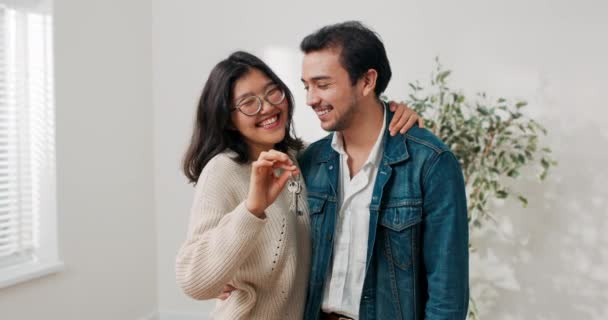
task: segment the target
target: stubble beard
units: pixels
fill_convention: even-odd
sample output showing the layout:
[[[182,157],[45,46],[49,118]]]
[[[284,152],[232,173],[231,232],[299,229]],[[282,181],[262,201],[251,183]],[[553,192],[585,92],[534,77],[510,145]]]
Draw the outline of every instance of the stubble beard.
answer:
[[[344,114],[340,117],[332,127],[325,130],[333,132],[338,131],[343,131],[348,129],[352,126],[353,119],[359,108],[358,101],[357,97],[353,97],[349,106],[345,110]]]

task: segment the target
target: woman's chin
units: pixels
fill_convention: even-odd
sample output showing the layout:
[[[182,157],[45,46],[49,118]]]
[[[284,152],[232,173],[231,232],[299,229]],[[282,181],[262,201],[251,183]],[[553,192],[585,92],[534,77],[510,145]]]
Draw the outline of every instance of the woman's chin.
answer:
[[[285,136],[284,129],[282,134],[277,134],[277,136],[275,137],[273,137],[272,142],[273,140],[272,144],[275,145],[279,143],[284,140]]]

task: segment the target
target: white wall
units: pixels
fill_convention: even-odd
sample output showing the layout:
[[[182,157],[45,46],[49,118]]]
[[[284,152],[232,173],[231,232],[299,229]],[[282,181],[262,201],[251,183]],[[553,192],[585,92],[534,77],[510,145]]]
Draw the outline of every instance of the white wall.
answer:
[[[58,196],[61,255],[66,265],[66,271],[0,291],[1,319],[136,319],[158,308],[163,316],[207,314],[212,303],[191,301],[175,287],[173,267],[175,252],[184,238],[192,193],[178,167],[188,142],[196,101],[211,67],[235,49],[246,49],[266,58],[297,95],[296,128],[309,141],[323,135],[312,112],[305,106],[301,87],[299,41],[319,26],[348,19],[361,19],[377,30],[384,39],[395,74],[387,95],[404,99],[407,82],[427,78],[435,55],[441,55],[443,63],[454,71],[453,86],[472,92],[484,90],[493,95],[525,98],[531,102],[530,113],[546,126],[551,135],[545,140],[554,150],[560,165],[543,185],[526,178],[521,188],[531,199],[527,210],[509,202],[500,206],[501,235],[490,232],[473,236],[482,254],[472,259],[473,287],[485,319],[604,319],[608,317],[608,246],[607,188],[608,130],[603,122],[608,115],[605,105],[608,68],[607,20],[608,6],[604,1],[466,1],[454,2],[422,1],[386,1],[373,8],[363,1],[252,2],[152,1],[97,1],[55,0],[56,38]]]
[[[55,0],[56,116],[57,129],[58,209],[60,253],[66,267],[63,272],[0,290],[0,318],[4,320],[48,319],[64,320],[99,319],[135,320],[156,310],[156,246],[153,199],[153,115],[151,85],[151,5],[146,1],[109,1]]]
[[[361,19],[383,36],[395,75],[387,92],[390,97],[406,98],[407,81],[427,80],[435,55],[440,55],[444,64],[455,72],[451,83],[470,92],[487,91],[490,95],[525,98],[531,102],[529,113],[546,126],[551,135],[544,141],[553,148],[560,164],[544,185],[525,178],[521,191],[528,193],[531,204],[526,210],[513,203],[504,204],[497,214],[503,222],[503,236],[488,233],[474,237],[482,256],[472,259],[474,293],[481,295],[480,305],[484,319],[604,319],[608,317],[608,240],[607,190],[608,132],[604,123],[608,113],[605,105],[608,68],[607,20],[608,6],[605,1],[441,1],[376,1],[380,5],[370,6],[371,1],[224,1],[206,2],[193,0],[176,2],[156,0],[153,6],[153,43],[155,127],[156,213],[158,229],[158,265],[159,307],[160,311],[188,314],[207,313],[212,304],[192,301],[185,297],[174,285],[173,263],[176,250],[184,239],[192,192],[179,170],[181,157],[187,145],[197,98],[211,68],[233,50],[244,49],[266,58],[297,95],[296,126],[303,137],[310,140],[323,135],[314,116],[305,105],[299,78],[300,70],[299,40],[322,25],[349,19]]]

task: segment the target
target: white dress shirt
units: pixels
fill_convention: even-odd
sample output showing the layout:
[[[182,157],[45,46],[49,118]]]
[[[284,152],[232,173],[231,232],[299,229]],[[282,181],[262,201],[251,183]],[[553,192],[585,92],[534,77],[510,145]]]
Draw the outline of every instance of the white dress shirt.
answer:
[[[327,313],[338,313],[358,320],[360,303],[365,275],[370,215],[369,209],[378,168],[382,160],[383,146],[382,142],[385,128],[386,114],[384,112],[383,126],[379,133],[376,141],[366,161],[359,172],[351,179],[347,162],[348,156],[344,148],[342,134],[335,132],[331,145],[334,150],[340,154],[339,215],[336,224],[331,272],[325,283],[322,306],[322,310]]]

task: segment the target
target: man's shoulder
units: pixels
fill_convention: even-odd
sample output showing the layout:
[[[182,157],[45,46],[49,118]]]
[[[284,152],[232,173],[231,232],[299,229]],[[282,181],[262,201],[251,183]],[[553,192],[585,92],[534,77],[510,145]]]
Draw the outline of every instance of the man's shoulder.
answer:
[[[420,169],[424,171],[430,166],[442,171],[451,171],[452,169],[456,169],[460,170],[460,164],[458,159],[452,150],[438,137],[429,130],[428,129],[415,127],[409,130],[404,136],[409,154],[412,158],[414,163],[420,164]]]
[[[436,155],[450,150],[450,148],[438,137],[429,130],[425,128],[420,128],[415,126],[410,129],[403,135],[409,148],[413,149],[412,152],[413,153],[424,151],[423,153],[431,155]]]

